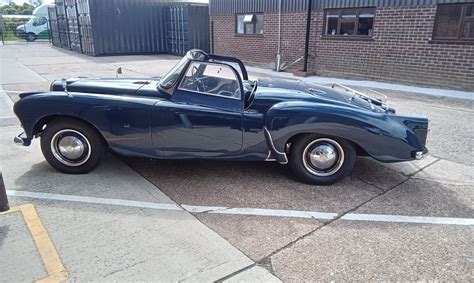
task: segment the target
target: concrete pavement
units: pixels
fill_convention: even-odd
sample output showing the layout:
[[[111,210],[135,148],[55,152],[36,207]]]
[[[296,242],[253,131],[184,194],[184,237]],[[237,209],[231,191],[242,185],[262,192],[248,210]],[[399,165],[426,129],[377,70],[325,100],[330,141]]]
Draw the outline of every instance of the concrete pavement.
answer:
[[[354,174],[339,184],[324,187],[304,185],[295,180],[287,167],[274,163],[187,161],[162,161],[132,158],[122,159],[155,187],[136,175],[137,184],[121,177],[134,173],[111,155],[97,171],[78,179],[54,172],[41,158],[36,148],[8,148],[11,154],[5,153],[2,161],[23,155],[28,168],[10,167],[17,180],[8,182],[13,189],[28,192],[44,192],[83,197],[96,197],[169,204],[175,203],[200,208],[209,206],[224,207],[223,213],[201,210],[193,212],[194,216],[250,258],[242,262],[232,257],[238,267],[246,266],[219,279],[233,281],[278,281],[274,274],[285,281],[378,280],[421,280],[472,281],[473,254],[473,225],[464,226],[449,224],[407,223],[343,220],[353,215],[416,217],[448,218],[456,220],[474,218],[472,173],[474,160],[471,141],[474,136],[470,122],[474,118],[472,101],[427,96],[396,90],[384,90],[389,96],[389,103],[397,108],[398,113],[427,115],[431,120],[428,144],[432,155],[421,161],[396,164],[382,164],[366,158],[358,158]],[[187,243],[170,240],[187,230],[187,212],[89,203],[14,197],[15,202],[34,202],[73,279],[127,280],[132,277],[146,280],[170,270],[183,278],[187,277],[179,272],[176,261],[166,262],[160,261],[161,252],[171,254],[178,249],[178,259],[185,251],[194,250],[195,242]],[[172,56],[129,56],[93,58],[43,46],[34,48],[7,46],[12,58],[47,79],[88,74],[99,76],[115,76],[115,69],[120,66],[124,69],[123,77],[156,76],[164,74],[178,59]],[[253,208],[295,212],[310,211],[335,213],[336,217],[324,219],[269,215],[225,214],[233,210]],[[15,100],[19,91],[40,89],[47,90],[48,82],[36,82],[3,85],[10,97]],[[202,263],[202,257],[193,257],[194,268]],[[50,179],[57,183],[54,187],[49,185]],[[96,260],[98,264],[88,263],[88,259]],[[9,136],[19,129],[12,127]],[[251,77],[259,77],[259,73],[251,73]],[[190,228],[200,227],[197,222]],[[163,244],[154,238],[163,239]],[[112,254],[103,255],[103,250]]]
[[[0,162],[7,190],[56,193],[152,202],[159,204],[175,206],[177,210],[148,210],[144,208],[135,208],[93,204],[63,202],[10,196],[10,203],[12,207],[27,203],[34,204],[57,249],[71,281],[177,281],[208,282],[230,277],[234,273],[255,263],[249,258],[187,212],[183,210],[157,188],[113,156],[108,156],[103,164],[94,173],[84,176],[64,175],[53,170],[44,160],[37,140],[29,147],[19,147],[13,144],[12,137],[22,131],[17,124],[2,126],[0,138]],[[0,215],[2,264],[0,264],[0,274],[6,274],[13,281],[32,281],[47,276],[31,242],[31,237],[16,214]],[[66,62],[65,65],[85,67],[79,60],[69,60],[52,56],[42,60],[40,56],[5,56],[5,46],[1,46],[2,64],[0,76],[0,83],[13,87],[19,83],[37,83],[49,80],[49,69],[55,66],[54,62]],[[11,105],[6,94],[0,89],[1,112],[0,119],[12,118]],[[245,273],[248,280],[263,278],[267,281],[279,282],[277,278],[264,269]],[[26,271],[18,267],[20,262],[27,262],[31,265]],[[113,74],[113,66],[104,69],[104,75]],[[45,68],[25,67],[20,61]]]

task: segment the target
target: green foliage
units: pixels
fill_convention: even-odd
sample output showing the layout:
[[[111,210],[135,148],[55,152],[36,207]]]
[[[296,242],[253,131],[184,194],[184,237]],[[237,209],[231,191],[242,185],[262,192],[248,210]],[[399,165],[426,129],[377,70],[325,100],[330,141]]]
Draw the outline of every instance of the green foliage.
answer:
[[[18,38],[16,35],[16,28],[21,25],[26,23],[29,19],[13,18],[3,18],[3,24],[4,24],[2,32],[3,32],[3,39],[6,40],[18,40]]]
[[[35,6],[25,3],[22,5],[18,5],[14,3],[10,3],[12,4],[1,6],[0,9],[0,13],[4,14],[5,15],[32,15],[32,13],[35,8]]]

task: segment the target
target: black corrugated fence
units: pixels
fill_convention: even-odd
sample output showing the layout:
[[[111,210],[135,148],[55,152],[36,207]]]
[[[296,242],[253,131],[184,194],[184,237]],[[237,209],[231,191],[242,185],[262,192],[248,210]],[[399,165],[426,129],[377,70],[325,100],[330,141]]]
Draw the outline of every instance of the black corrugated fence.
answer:
[[[181,55],[190,49],[197,48],[209,51],[209,14],[208,5],[179,2],[169,3],[165,1],[129,0],[56,0],[56,12],[57,32],[53,31],[53,45],[94,56],[103,55],[127,54],[166,53]],[[62,35],[65,31],[67,35],[67,44],[64,43],[66,36]],[[64,18],[66,25],[62,25],[60,19]],[[55,35],[60,38],[55,40]],[[52,19],[51,24],[55,24]]]

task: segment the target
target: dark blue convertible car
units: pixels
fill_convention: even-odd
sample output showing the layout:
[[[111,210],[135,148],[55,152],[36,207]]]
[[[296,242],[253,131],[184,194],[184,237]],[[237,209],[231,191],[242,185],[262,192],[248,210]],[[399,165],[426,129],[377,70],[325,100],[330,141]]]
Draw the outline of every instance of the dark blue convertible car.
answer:
[[[428,118],[395,115],[395,110],[386,105],[384,96],[378,93],[362,93],[341,85],[326,87],[301,81],[266,79],[250,82],[246,69],[239,59],[208,54],[199,50],[191,50],[162,79],[62,79],[52,83],[50,92],[37,92],[23,93],[13,108],[25,131],[14,139],[16,143],[28,146],[34,137],[41,137],[42,152],[51,166],[65,173],[82,174],[93,170],[100,162],[107,149],[124,156],[136,156],[166,159],[202,159],[272,161],[287,164],[302,181],[314,184],[334,184],[352,172],[357,155],[369,156],[382,162],[398,162],[422,158],[427,152],[425,145],[428,128]]]

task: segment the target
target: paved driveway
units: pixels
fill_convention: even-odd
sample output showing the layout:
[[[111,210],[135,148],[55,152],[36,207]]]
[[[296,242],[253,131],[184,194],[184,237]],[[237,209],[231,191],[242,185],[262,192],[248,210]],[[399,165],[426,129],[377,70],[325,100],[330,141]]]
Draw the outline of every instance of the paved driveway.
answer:
[[[390,97],[390,103],[402,114],[429,115],[431,126],[428,143],[432,155],[421,161],[387,165],[363,158],[358,159],[354,173],[341,183],[330,186],[309,186],[296,181],[286,166],[275,163],[153,160],[134,158],[120,158],[131,168],[151,183],[148,191],[162,192],[169,201],[192,213],[194,217],[218,234],[250,259],[250,265],[246,260],[227,276],[234,280],[276,280],[272,273],[284,281],[379,280],[415,280],[472,281],[473,259],[474,200],[473,105],[472,101],[441,98],[396,91],[385,91]],[[102,187],[94,183],[114,179],[118,171],[108,170],[122,164],[112,155],[84,182],[71,187],[66,180],[73,178],[53,172],[38,155],[31,168],[15,167],[23,171],[16,181],[36,179],[45,184],[40,187],[19,187],[30,192],[48,192],[50,200],[19,197],[13,199],[19,203],[27,200],[36,204],[53,236],[53,240],[69,239],[68,243],[58,245],[58,254],[65,253],[65,265],[75,277],[81,271],[86,278],[101,278],[103,266],[124,267],[117,279],[135,279],[134,264],[146,272],[144,279],[155,279],[151,265],[136,262],[154,262],[136,250],[145,251],[145,244],[159,233],[179,233],[181,228],[168,232],[168,228],[153,227],[153,223],[177,212],[130,208],[123,210],[107,203],[110,198],[146,202],[149,207],[159,200],[132,186]],[[115,76],[115,69],[122,66],[125,77],[146,77],[163,75],[176,61],[176,56],[132,56],[95,58],[69,53],[45,46],[30,48],[8,46],[12,58],[44,79],[19,84],[7,82],[3,86],[13,101],[22,90],[46,89],[51,78],[86,75]],[[94,218],[104,228],[124,217],[119,223],[120,229],[111,228],[113,233],[98,232],[84,238],[85,243],[81,251],[77,249],[71,228],[60,229],[62,221]],[[119,264],[94,252],[98,245],[107,250],[121,248],[111,243],[118,241],[132,247],[110,257],[125,257],[129,262]],[[76,270],[81,260],[72,260],[80,251],[85,256],[99,260],[100,266]],[[81,197],[72,203],[68,196],[102,198],[99,204],[91,204]],[[19,149],[12,148],[1,160],[12,159],[19,154]],[[97,238],[101,240],[99,245],[91,244]],[[193,250],[193,243],[182,247]],[[55,175],[54,184],[48,180]]]

